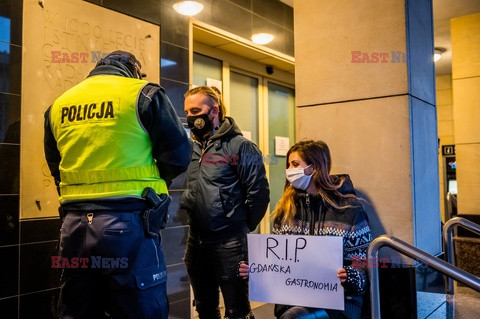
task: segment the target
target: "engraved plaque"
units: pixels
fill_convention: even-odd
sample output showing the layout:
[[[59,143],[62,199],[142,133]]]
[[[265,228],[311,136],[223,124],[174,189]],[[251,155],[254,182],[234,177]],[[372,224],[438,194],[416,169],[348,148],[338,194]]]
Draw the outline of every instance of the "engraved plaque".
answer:
[[[85,78],[101,56],[116,50],[122,50],[132,52],[142,64],[142,72],[147,74],[146,80],[158,83],[160,67],[160,33],[159,26],[139,20],[81,0],[46,0],[40,5],[38,0],[25,0],[23,15],[22,90],[20,200],[20,219],[58,216],[58,195],[46,162],[43,149],[44,121],[43,113],[62,93]]]

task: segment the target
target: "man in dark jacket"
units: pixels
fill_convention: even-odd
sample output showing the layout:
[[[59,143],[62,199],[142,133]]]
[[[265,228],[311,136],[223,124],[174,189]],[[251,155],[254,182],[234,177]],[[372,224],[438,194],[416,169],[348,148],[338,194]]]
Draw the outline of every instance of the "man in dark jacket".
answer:
[[[188,170],[187,189],[182,196],[181,205],[187,212],[190,219],[190,230],[185,257],[185,261],[194,293],[195,305],[200,319],[221,319],[219,308],[219,287],[222,293],[225,304],[225,318],[253,318],[248,297],[248,282],[237,276],[238,263],[247,260],[247,233],[254,230],[265,214],[269,201],[269,191],[262,154],[255,144],[243,137],[233,118],[225,116],[225,107],[218,89],[206,86],[202,86],[189,90],[185,95],[185,109],[188,124],[195,141],[192,158]]]
[[[161,247],[159,231],[164,226],[169,200],[167,188],[172,179],[187,169],[190,157],[191,145],[184,129],[163,89],[157,85],[141,79],[140,64],[132,53],[115,51],[99,61],[87,78],[61,95],[45,113],[45,131],[44,146],[47,162],[60,194],[62,224],[59,256],[52,257],[52,267],[63,268],[59,306],[59,318],[104,318],[107,312],[114,318],[168,318],[168,303],[166,293],[166,267]]]

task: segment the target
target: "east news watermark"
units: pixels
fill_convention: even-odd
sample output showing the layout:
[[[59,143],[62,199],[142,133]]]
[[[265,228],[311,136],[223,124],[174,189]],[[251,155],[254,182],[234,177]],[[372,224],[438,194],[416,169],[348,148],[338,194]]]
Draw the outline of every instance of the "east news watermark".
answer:
[[[80,268],[103,269],[123,269],[128,268],[128,257],[115,258],[103,257],[99,256],[83,257],[77,257],[69,258],[58,256],[51,256],[51,268],[57,269],[62,268],[72,269]]]
[[[381,52],[369,52],[355,51],[351,51],[351,63],[407,63],[408,59],[408,56],[406,52],[399,51]]]
[[[203,153],[201,159],[201,165],[221,165],[219,166],[228,165],[276,165],[279,163],[277,155],[267,155],[247,153],[237,154],[217,154]]]
[[[354,268],[363,268],[361,269],[370,268],[410,268],[414,267],[423,268],[428,268],[428,265],[411,258],[399,256],[395,256],[388,258],[384,257],[378,258],[379,257],[371,258],[351,257],[352,262],[351,267]]]
[[[89,52],[66,52],[57,50],[55,51],[51,51],[51,63],[96,63],[101,60],[105,58],[105,57],[112,52],[91,51]],[[128,54],[121,54],[115,57],[109,57],[109,59],[117,59],[119,62],[124,63],[128,61]]]

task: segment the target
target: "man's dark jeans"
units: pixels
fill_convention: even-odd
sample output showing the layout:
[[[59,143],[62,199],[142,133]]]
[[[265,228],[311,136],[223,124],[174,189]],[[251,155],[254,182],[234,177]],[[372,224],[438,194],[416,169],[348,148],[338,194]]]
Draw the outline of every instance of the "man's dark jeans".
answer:
[[[248,295],[248,281],[244,280],[237,276],[238,270],[238,265],[240,261],[247,261],[247,239],[246,234],[215,242],[206,242],[194,239],[190,236],[187,243],[185,262],[194,293],[195,305],[200,319],[217,319],[221,318],[219,307],[219,287],[221,289],[225,304],[225,316],[229,318],[245,318],[251,311]]]

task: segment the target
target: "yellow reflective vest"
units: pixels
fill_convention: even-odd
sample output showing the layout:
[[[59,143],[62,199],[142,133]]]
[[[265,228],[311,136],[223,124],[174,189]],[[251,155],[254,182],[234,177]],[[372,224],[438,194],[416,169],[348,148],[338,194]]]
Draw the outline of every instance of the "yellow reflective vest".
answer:
[[[60,202],[117,197],[140,197],[144,187],[152,187],[158,193],[168,193],[165,181],[160,178],[159,172],[152,155],[152,144],[147,132],[140,122],[136,104],[141,90],[149,82],[142,80],[111,75],[97,75],[88,78],[64,93],[52,105],[50,113],[50,122],[61,158],[59,167],[61,180],[60,187]]]

